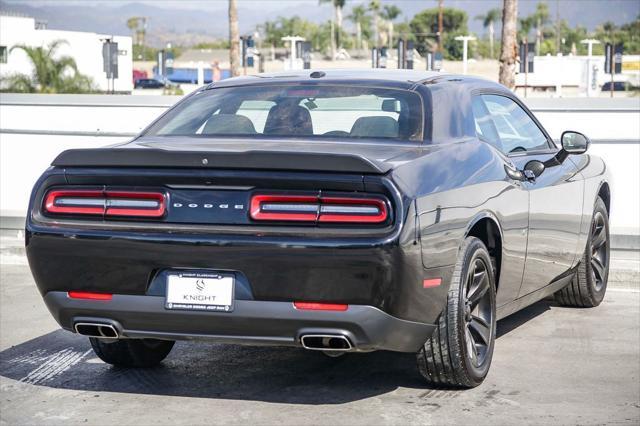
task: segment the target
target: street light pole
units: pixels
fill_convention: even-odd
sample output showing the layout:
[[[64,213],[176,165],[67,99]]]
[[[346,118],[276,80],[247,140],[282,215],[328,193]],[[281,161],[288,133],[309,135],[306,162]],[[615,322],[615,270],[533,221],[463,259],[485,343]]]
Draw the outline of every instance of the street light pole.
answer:
[[[466,75],[467,73],[468,51],[468,42],[471,41],[475,41],[476,39],[475,37],[471,36],[456,36],[455,40],[464,42],[463,43],[463,74]]]

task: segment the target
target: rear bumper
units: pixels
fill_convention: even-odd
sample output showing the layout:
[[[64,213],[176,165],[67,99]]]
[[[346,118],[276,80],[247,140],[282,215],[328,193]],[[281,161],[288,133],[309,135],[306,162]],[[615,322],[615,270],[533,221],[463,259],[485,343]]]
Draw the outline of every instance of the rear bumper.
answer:
[[[221,313],[168,310],[164,309],[164,297],[158,296],[116,295],[109,301],[97,301],[70,299],[66,292],[52,291],[44,294],[44,301],[57,322],[66,330],[73,330],[75,322],[107,322],[114,325],[123,338],[155,338],[171,340],[195,340],[199,339],[242,344],[289,346],[301,346],[300,337],[306,334],[320,334],[341,335],[347,337],[355,351],[387,350],[403,352],[416,352],[435,329],[434,325],[404,320],[392,316],[373,306],[361,305],[350,305],[346,311],[308,311],[295,309],[291,302],[236,300],[233,313]]]

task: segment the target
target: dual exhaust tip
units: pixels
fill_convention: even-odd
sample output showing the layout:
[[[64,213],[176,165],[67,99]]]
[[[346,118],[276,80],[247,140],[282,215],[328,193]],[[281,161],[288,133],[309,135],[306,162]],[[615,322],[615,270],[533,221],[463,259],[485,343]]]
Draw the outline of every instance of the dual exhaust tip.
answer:
[[[336,335],[326,334],[305,334],[300,337],[301,345],[308,350],[315,350],[327,352],[346,352],[354,349],[350,341],[346,336],[335,334]],[[78,322],[74,324],[75,333],[90,337],[105,339],[117,339],[120,337],[117,328],[113,325],[108,323],[88,322]]]
[[[86,336],[91,337],[106,339],[115,339],[119,338],[119,334],[117,329],[111,324],[105,323],[82,322],[78,322],[74,324],[75,333]]]
[[[349,339],[345,336],[336,334],[337,335],[323,334],[306,334],[299,337],[303,348],[310,350],[316,350],[328,352],[346,352],[354,349]]]

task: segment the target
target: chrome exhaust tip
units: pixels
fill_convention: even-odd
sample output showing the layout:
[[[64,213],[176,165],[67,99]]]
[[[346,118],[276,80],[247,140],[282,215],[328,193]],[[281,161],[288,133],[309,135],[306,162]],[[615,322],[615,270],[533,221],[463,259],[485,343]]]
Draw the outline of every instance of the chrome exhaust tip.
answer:
[[[78,322],[73,325],[76,333],[86,336],[91,337],[106,339],[116,339],[120,336],[117,330],[112,324],[103,323]]]
[[[315,350],[327,352],[344,352],[353,350],[353,346],[347,337],[342,335],[309,334],[300,336],[300,340],[303,347],[308,350]]]

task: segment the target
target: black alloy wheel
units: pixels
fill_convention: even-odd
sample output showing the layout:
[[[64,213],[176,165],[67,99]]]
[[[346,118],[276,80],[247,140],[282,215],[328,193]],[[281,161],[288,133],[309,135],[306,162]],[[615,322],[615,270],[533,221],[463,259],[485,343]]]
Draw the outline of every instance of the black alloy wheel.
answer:
[[[473,262],[469,269],[467,279],[464,311],[466,327],[465,332],[465,341],[467,348],[467,355],[470,359],[473,366],[479,368],[484,364],[487,358],[489,348],[495,331],[493,326],[495,323],[495,311],[492,307],[491,295],[489,291],[491,284],[487,266],[482,258],[478,257]]]
[[[594,307],[599,305],[602,301],[606,292],[608,278],[610,257],[610,240],[608,211],[603,200],[599,197],[595,203],[591,226],[584,253],[571,282],[564,288],[555,293],[555,299],[560,305],[575,307]]]
[[[596,291],[601,291],[606,282],[609,259],[609,245],[607,221],[601,211],[596,211],[593,220],[591,232],[591,275]]]
[[[417,354],[418,370],[428,382],[440,386],[469,388],[477,386],[486,378],[491,362],[496,338],[496,294],[494,270],[487,248],[479,238],[468,237],[461,246],[448,292],[446,306],[439,318],[436,329]]]

